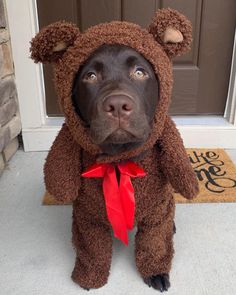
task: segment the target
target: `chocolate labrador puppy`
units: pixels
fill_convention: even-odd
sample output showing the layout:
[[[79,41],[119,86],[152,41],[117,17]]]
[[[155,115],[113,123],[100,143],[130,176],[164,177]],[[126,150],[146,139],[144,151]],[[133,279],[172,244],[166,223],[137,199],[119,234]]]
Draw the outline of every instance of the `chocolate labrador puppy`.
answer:
[[[79,71],[76,76],[73,87],[73,103],[78,114],[90,128],[90,135],[93,142],[101,147],[103,152],[110,155],[135,147],[144,143],[151,131],[151,123],[154,115],[158,100],[159,88],[158,78],[155,74],[150,63],[140,54],[134,50],[126,46],[120,45],[103,45],[96,50]],[[168,289],[170,285],[168,275],[151,277],[146,283],[161,291]]]
[[[158,100],[158,77],[156,77],[151,65],[143,56],[134,50],[126,46],[120,45],[101,45],[86,62],[77,74],[73,88],[73,101],[77,112],[82,119],[89,125],[91,138],[93,142],[101,147],[104,152],[111,155],[141,145],[147,138],[151,130],[151,122],[153,118]]]

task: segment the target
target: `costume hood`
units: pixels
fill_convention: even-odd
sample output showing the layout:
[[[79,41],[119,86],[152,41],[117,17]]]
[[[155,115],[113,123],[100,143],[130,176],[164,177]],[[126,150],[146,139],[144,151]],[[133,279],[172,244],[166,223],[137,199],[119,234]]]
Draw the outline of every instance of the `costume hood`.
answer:
[[[172,89],[173,80],[172,75],[172,58],[181,55],[190,49],[190,45],[192,40],[191,28],[191,24],[183,15],[176,11],[168,8],[158,10],[154,16],[148,28],[144,29],[137,25],[132,23],[115,21],[108,23],[104,23],[91,27],[82,34],[75,25],[65,22],[56,22],[42,29],[33,39],[31,43],[31,57],[35,62],[52,63],[54,68],[54,80],[60,107],[65,116],[65,121],[75,141],[85,150],[92,154],[97,155],[102,153],[99,147],[92,142],[89,135],[89,131],[80,117],[75,111],[72,100],[72,90],[74,78],[80,67],[98,47],[104,44],[117,44],[129,46],[140,53],[151,63],[156,74],[159,80],[159,99],[157,94],[158,103],[152,125],[152,130],[147,140],[142,146],[111,156],[106,156],[101,160],[105,162],[118,161],[134,157],[153,146],[161,135],[167,115]]]

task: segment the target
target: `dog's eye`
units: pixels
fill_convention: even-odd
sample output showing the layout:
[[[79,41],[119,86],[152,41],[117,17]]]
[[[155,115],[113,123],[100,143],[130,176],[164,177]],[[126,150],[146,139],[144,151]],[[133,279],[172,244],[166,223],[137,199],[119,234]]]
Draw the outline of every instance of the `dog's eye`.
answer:
[[[97,81],[97,75],[93,72],[89,72],[85,75],[84,80],[86,81],[93,82]]]
[[[138,67],[134,69],[133,73],[130,74],[134,77],[133,78],[140,80],[146,79],[148,76],[147,72],[142,68],[140,67]]]

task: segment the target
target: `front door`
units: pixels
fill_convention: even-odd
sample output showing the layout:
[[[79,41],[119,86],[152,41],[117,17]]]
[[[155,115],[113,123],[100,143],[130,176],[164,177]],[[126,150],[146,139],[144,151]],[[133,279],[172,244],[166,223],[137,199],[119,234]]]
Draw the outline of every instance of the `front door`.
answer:
[[[174,86],[170,114],[181,115],[222,115],[224,112],[227,95],[230,72],[236,16],[236,0],[230,0],[225,1],[219,0],[117,0],[53,0],[49,1],[45,0],[38,0],[37,3],[40,28],[53,22],[59,20],[64,20],[76,23],[82,32],[91,26],[101,22],[105,22],[113,20],[123,20],[137,23],[144,27],[148,25],[154,12],[159,8],[170,7],[178,10],[187,16],[191,21],[193,25],[193,39],[192,49],[187,55],[174,59]],[[51,65],[44,66],[44,72],[47,114],[50,116],[61,116],[52,81],[52,74]]]

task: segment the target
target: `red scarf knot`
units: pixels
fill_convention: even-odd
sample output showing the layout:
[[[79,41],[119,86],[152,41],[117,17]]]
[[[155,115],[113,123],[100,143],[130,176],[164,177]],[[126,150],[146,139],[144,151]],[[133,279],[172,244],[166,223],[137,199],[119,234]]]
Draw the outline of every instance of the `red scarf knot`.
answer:
[[[97,163],[91,166],[84,172],[82,174],[83,177],[103,177],[103,191],[105,200],[107,215],[113,229],[115,237],[119,239],[128,246],[128,235],[127,230],[131,230],[133,228],[135,207],[134,189],[131,181],[131,177],[142,177],[146,175],[143,169],[139,167],[136,163],[129,161],[126,162],[117,164],[120,174],[120,180],[118,185],[118,182],[115,168],[115,164],[101,163]]]

